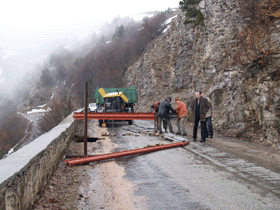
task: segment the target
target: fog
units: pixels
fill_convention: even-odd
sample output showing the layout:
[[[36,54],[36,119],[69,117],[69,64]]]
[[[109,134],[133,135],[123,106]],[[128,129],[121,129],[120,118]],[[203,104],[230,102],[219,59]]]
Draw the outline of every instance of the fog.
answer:
[[[84,41],[94,33],[97,33],[102,25],[109,22],[115,17],[123,17],[128,16],[140,18],[136,14],[143,13],[149,11],[163,11],[169,8],[174,8],[179,6],[179,0],[152,0],[133,1],[123,0],[109,0],[105,1],[83,0],[79,1],[65,0],[34,1],[30,0],[11,0],[1,2],[0,18],[0,97],[4,94],[11,94],[13,89],[17,85],[27,72],[31,73],[35,71],[38,64],[44,61],[53,50],[61,45],[69,47]]]

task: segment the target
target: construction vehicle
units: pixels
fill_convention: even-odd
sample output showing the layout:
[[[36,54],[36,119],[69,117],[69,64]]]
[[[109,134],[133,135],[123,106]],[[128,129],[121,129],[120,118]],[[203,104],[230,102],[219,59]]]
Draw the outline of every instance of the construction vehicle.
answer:
[[[133,86],[129,88],[96,88],[95,93],[95,97],[98,108],[97,112],[100,113],[106,113],[104,112],[111,113],[116,113],[123,112],[127,113],[134,112],[134,108],[135,102],[136,104],[138,100],[137,95],[136,86]],[[105,121],[100,119],[99,124],[101,127],[104,122]],[[130,125],[132,124],[132,120],[128,120],[128,121]]]

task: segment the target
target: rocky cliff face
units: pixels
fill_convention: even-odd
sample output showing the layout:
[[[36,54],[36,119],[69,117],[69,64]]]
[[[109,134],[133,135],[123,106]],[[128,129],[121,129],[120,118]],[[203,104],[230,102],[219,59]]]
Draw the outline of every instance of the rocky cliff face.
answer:
[[[160,101],[169,96],[175,97],[179,96],[188,106],[195,95],[195,91],[200,89],[204,95],[211,98],[215,106],[215,118],[213,122],[216,131],[222,132],[226,135],[246,138],[276,147],[280,145],[279,129],[280,103],[280,49],[271,61],[266,70],[250,75],[244,73],[246,70],[233,63],[233,56],[235,40],[235,29],[241,30],[246,24],[238,6],[233,0],[203,0],[199,6],[205,17],[205,27],[196,27],[192,24],[184,25],[184,14],[178,15],[171,23],[169,30],[155,39],[145,50],[141,58],[128,69],[125,74],[125,84],[129,87],[133,85],[137,87],[139,101],[136,107],[137,111],[148,111],[150,105],[156,101]],[[273,30],[273,39],[280,47],[280,21],[277,21]]]

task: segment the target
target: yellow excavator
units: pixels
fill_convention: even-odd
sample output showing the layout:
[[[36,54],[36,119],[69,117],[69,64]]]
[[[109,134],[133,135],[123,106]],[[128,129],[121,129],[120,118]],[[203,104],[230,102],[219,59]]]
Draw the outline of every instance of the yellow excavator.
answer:
[[[135,97],[136,95],[136,102],[137,100],[137,94],[136,89],[124,88],[106,88],[108,89],[101,88],[97,88],[98,94],[96,92],[95,97],[99,107],[98,112],[114,113],[115,112],[134,112],[134,107]],[[128,89],[131,91],[127,91],[128,95],[132,97],[129,98],[123,93]],[[104,122],[104,120],[99,120],[99,124],[101,127]],[[132,120],[128,120],[128,121],[130,125],[132,124]],[[123,90],[125,91],[119,91],[119,89]]]

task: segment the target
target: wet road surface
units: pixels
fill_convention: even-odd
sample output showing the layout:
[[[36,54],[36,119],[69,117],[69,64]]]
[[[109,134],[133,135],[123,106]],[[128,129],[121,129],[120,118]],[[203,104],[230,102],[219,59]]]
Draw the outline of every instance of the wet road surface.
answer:
[[[279,150],[265,150],[260,146],[254,146],[250,144],[232,139],[217,136],[205,143],[193,142],[183,148],[175,148],[142,155],[93,164],[91,172],[91,183],[81,188],[83,193],[90,197],[86,205],[80,205],[79,209],[203,209],[280,209],[280,155]],[[106,128],[106,132],[115,133],[116,137],[111,135],[108,149],[113,152],[144,147],[150,145],[172,143],[162,138],[138,133],[142,131],[153,131],[153,124],[149,121],[135,121],[133,125],[117,124],[113,127]],[[188,129],[188,138],[191,139],[191,133]],[[130,133],[138,135],[124,135]],[[91,126],[97,126],[97,122]]]

